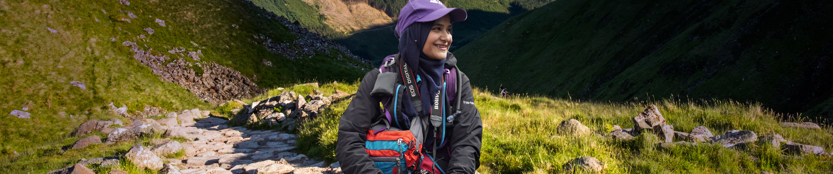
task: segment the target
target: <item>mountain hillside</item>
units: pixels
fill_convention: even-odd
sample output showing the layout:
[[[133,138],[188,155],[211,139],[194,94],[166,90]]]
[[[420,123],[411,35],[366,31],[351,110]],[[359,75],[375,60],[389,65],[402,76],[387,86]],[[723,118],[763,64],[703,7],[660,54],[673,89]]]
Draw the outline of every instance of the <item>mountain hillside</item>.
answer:
[[[354,80],[368,70],[369,66],[342,47],[247,2],[230,0],[189,2],[164,0],[138,1],[123,0],[115,1],[0,1],[0,39],[0,90],[0,112],[4,113],[0,128],[0,162],[7,163],[23,156],[46,156],[60,152],[60,144],[72,140],[68,134],[85,120],[118,118],[129,122],[129,118],[139,118],[157,116],[167,111],[207,107],[226,100],[255,96],[266,89],[286,84],[316,80]]]
[[[567,98],[621,101],[640,100],[673,96],[696,99],[720,98],[741,101],[758,102],[779,112],[806,112],[811,117],[822,116],[830,119],[833,113],[833,80],[833,55],[833,33],[831,29],[832,14],[824,12],[833,9],[833,5],[824,1],[786,1],[774,0],[752,1],[598,1],[562,0],[511,18],[455,52],[460,61],[461,68],[469,74],[475,85],[495,90],[501,84],[516,93],[532,93]]]

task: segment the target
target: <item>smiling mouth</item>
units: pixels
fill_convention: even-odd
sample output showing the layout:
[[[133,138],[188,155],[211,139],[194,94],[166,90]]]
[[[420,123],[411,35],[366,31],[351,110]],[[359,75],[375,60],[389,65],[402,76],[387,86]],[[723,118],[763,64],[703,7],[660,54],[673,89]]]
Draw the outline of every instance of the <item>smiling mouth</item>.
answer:
[[[439,45],[435,44],[436,47],[442,51],[444,51],[448,50],[448,45]]]

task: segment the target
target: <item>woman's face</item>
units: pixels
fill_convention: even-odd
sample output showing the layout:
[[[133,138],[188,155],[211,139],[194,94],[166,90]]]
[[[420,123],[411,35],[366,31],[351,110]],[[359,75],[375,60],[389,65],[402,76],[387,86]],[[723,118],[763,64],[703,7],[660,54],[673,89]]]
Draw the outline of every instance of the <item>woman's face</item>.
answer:
[[[422,51],[428,58],[436,60],[440,60],[445,59],[448,52],[449,47],[452,42],[452,37],[451,33],[452,29],[450,18],[447,14],[446,16],[436,20],[433,25],[429,33],[424,46],[423,45]]]

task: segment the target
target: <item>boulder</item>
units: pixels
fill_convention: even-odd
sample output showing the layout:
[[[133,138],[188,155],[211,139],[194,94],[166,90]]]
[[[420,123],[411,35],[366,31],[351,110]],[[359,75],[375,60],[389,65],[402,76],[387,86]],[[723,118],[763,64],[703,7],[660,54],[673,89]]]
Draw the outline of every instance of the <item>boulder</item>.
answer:
[[[633,136],[629,133],[621,129],[620,129],[612,131],[608,135],[608,137],[610,137],[616,140],[630,140],[634,139],[634,136]]]
[[[167,137],[187,137],[188,133],[187,132],[184,128],[175,126],[173,127],[169,127],[166,131],[164,135]]]
[[[827,155],[827,154],[822,147],[803,144],[802,144],[791,142],[784,144],[784,150],[789,153],[798,154],[806,154],[823,155]]]
[[[178,118],[178,116],[176,112],[170,112],[166,114],[165,117],[168,118]]]
[[[110,169],[112,170],[108,173],[111,174],[128,174],[128,172],[117,169]]]
[[[674,137],[683,141],[686,141],[691,140],[689,133],[682,132],[678,131],[674,131]]]
[[[568,120],[562,121],[559,125],[557,129],[557,133],[560,135],[581,136],[588,135],[592,133],[592,131],[587,127],[583,125],[578,121],[574,119],[570,119]]]
[[[757,141],[757,136],[754,132],[750,131],[744,131],[732,130],[721,136],[712,138],[714,142],[718,143],[723,144],[724,147],[733,147],[740,144],[749,143]]]
[[[308,112],[310,116],[315,117],[319,113],[319,109],[326,106],[327,105],[324,100],[312,100],[304,105],[302,110]]]
[[[306,103],[305,97],[304,99],[303,97],[299,95],[296,101],[295,108],[293,108],[291,109],[299,110],[303,108],[303,107]]]
[[[93,121],[88,121],[83,123],[73,132],[73,136],[82,136],[95,131],[99,131],[110,126],[114,122],[110,121],[101,121],[91,120]]]
[[[146,119],[140,122],[134,122],[134,124],[131,128],[131,131],[138,136],[150,136],[156,134],[160,134],[165,132],[165,128],[163,128],[160,124],[155,121],[151,119]]]
[[[126,140],[130,140],[136,138],[135,134],[130,130],[128,129],[122,128],[118,128],[108,134],[107,141],[106,139],[107,144],[110,144]]]
[[[69,174],[94,174],[96,173],[92,170],[83,165],[79,164],[75,164],[73,167],[72,172]]]
[[[760,136],[758,139],[758,143],[762,145],[768,144],[774,146],[772,147],[780,148],[783,142],[784,143],[788,143],[791,142],[787,140],[782,137],[782,136],[778,134],[774,134],[772,135],[768,135]]]
[[[296,96],[298,96],[295,92],[291,91],[284,91],[280,94],[280,98],[279,103],[288,104],[286,103],[291,103],[297,99]]]
[[[193,113],[189,110],[185,110],[178,114],[178,119],[181,125],[186,126],[190,126],[194,124],[196,122],[193,120],[199,117],[197,115],[200,113]]]
[[[584,156],[586,157],[582,157],[576,158],[564,165],[564,169],[569,173],[575,173],[577,169],[583,172],[596,173],[602,172],[603,171],[605,167],[603,163],[597,159],[593,157]]]
[[[162,174],[181,174],[180,170],[177,167],[170,164],[164,164],[163,168],[161,169],[159,173]]]
[[[74,143],[71,149],[81,149],[91,145],[98,144],[102,144],[101,139],[100,137],[96,135],[94,135],[80,139]]]
[[[163,156],[165,156],[171,154],[176,153],[183,149],[182,145],[177,141],[169,141],[166,143],[160,144],[153,147],[151,151],[158,155]]]
[[[110,158],[112,159],[107,159],[103,160],[100,164],[100,167],[114,167],[120,165],[120,160],[116,158]]]
[[[662,124],[664,125],[658,126],[655,129],[656,131],[665,142],[673,142],[674,137],[675,133],[674,128],[672,125],[666,124]]]
[[[697,126],[699,127],[695,127],[689,134],[689,138],[696,142],[704,142],[708,141],[714,136],[709,130],[709,129],[703,126]]]
[[[643,112],[636,116],[632,119],[634,123],[634,129],[636,133],[640,133],[644,130],[650,130],[655,128],[662,125],[666,123],[664,118],[655,105],[649,105]]]
[[[810,122],[804,122],[800,123],[792,122],[782,122],[779,124],[783,127],[803,128],[812,129],[821,129],[821,127],[817,124]]]
[[[153,170],[158,170],[162,169],[163,165],[162,159],[157,156],[154,152],[147,148],[136,143],[124,156],[137,167],[140,168],[147,168]]]
[[[164,118],[157,121],[160,125],[167,127],[178,126],[177,118]]]

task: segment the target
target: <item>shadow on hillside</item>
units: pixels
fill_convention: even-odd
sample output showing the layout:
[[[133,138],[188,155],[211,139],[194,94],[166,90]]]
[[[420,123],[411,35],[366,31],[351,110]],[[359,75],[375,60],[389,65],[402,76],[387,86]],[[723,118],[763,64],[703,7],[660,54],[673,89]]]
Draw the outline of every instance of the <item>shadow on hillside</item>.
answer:
[[[395,36],[394,31],[395,22],[389,24],[377,26],[356,32],[348,37],[334,40],[348,48],[354,54],[365,59],[370,60],[373,66],[379,65],[383,58],[388,55],[398,52],[398,42]],[[465,22],[454,24],[453,36],[454,40],[450,50],[453,52],[479,37],[481,35],[513,16],[528,11],[517,4],[513,3],[509,9],[509,13],[490,12],[479,10],[467,10],[468,17]]]

